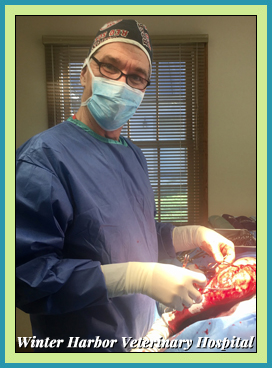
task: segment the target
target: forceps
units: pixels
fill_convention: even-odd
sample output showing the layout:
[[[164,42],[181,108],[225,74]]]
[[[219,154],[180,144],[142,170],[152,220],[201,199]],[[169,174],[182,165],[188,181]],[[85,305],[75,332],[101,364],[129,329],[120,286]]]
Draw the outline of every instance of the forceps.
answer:
[[[190,257],[189,254],[187,254],[184,256],[183,267],[184,269],[187,265]]]

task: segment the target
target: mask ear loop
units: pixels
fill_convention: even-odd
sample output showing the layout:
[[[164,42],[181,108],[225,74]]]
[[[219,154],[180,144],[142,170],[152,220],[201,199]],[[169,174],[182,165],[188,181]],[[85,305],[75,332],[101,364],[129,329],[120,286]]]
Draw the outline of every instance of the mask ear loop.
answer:
[[[95,77],[92,70],[90,66],[90,58],[91,60],[90,56],[86,58],[83,64],[82,69],[82,71],[84,67],[88,67],[87,68],[90,73],[92,77],[92,82],[94,79],[95,78],[101,78],[99,77]],[[87,100],[81,103],[81,106],[87,106],[88,102],[92,97],[91,95]]]
[[[93,79],[94,78],[98,78],[100,77],[95,77],[92,70],[90,66],[90,62],[91,58],[89,55],[85,60],[82,67],[82,71],[86,65]]]
[[[86,58],[85,59],[83,65],[81,69],[85,69],[83,68],[88,65],[90,61],[90,57],[91,59],[90,55]]]

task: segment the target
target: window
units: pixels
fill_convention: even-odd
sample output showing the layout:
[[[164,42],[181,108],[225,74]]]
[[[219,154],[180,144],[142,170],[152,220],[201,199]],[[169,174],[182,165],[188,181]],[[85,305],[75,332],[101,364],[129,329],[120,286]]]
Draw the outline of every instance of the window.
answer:
[[[150,180],[154,191],[157,208],[157,220],[161,222],[170,222],[176,225],[198,224],[207,225],[207,82],[207,35],[181,37],[153,37],[153,59],[151,84],[147,89],[142,103],[136,113],[123,128],[122,134],[130,139],[141,148],[147,160]],[[79,80],[80,71],[92,42],[92,38],[71,38],[67,37],[57,38],[51,36],[42,38],[45,45],[47,81],[49,127],[62,122],[77,111],[79,107],[83,90]]]

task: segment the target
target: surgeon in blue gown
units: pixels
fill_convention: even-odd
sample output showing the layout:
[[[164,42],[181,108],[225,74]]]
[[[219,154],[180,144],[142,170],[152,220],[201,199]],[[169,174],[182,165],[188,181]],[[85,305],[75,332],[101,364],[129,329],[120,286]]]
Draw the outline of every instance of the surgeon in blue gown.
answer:
[[[137,339],[145,335],[152,325],[157,301],[178,310],[202,299],[196,285],[205,286],[206,280],[205,275],[172,265],[159,263],[161,259],[170,258],[174,259],[176,252],[200,246],[221,263],[223,259],[233,262],[235,256],[233,244],[218,234],[202,226],[175,227],[169,223],[159,223],[154,220],[156,210],[145,159],[140,149],[127,139],[120,135],[122,127],[138,108],[149,84],[152,62],[152,45],[145,25],[133,20],[118,20],[106,24],[99,30],[83,66],[80,78],[84,90],[78,112],[66,121],[33,137],[18,149],[16,157],[16,306],[30,315],[34,337],[40,340],[48,338],[64,340],[59,346],[54,348],[36,346],[36,352],[98,352],[127,352],[131,348],[123,346],[122,337],[130,337]],[[102,340],[115,340],[114,346],[95,348],[90,342],[89,347],[69,346],[69,338],[78,337],[89,342],[97,336]]]

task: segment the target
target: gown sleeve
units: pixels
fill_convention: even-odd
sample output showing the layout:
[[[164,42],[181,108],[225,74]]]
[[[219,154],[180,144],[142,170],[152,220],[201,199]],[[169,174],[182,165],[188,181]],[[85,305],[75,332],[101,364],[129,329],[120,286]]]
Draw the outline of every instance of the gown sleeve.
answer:
[[[109,302],[105,281],[99,262],[88,259],[70,259],[64,257],[64,248],[65,234],[73,220],[73,206],[67,192],[56,175],[48,169],[29,162],[19,161],[17,165],[16,182],[16,306],[27,313],[40,314],[59,314],[71,312],[89,306],[101,305]]]

